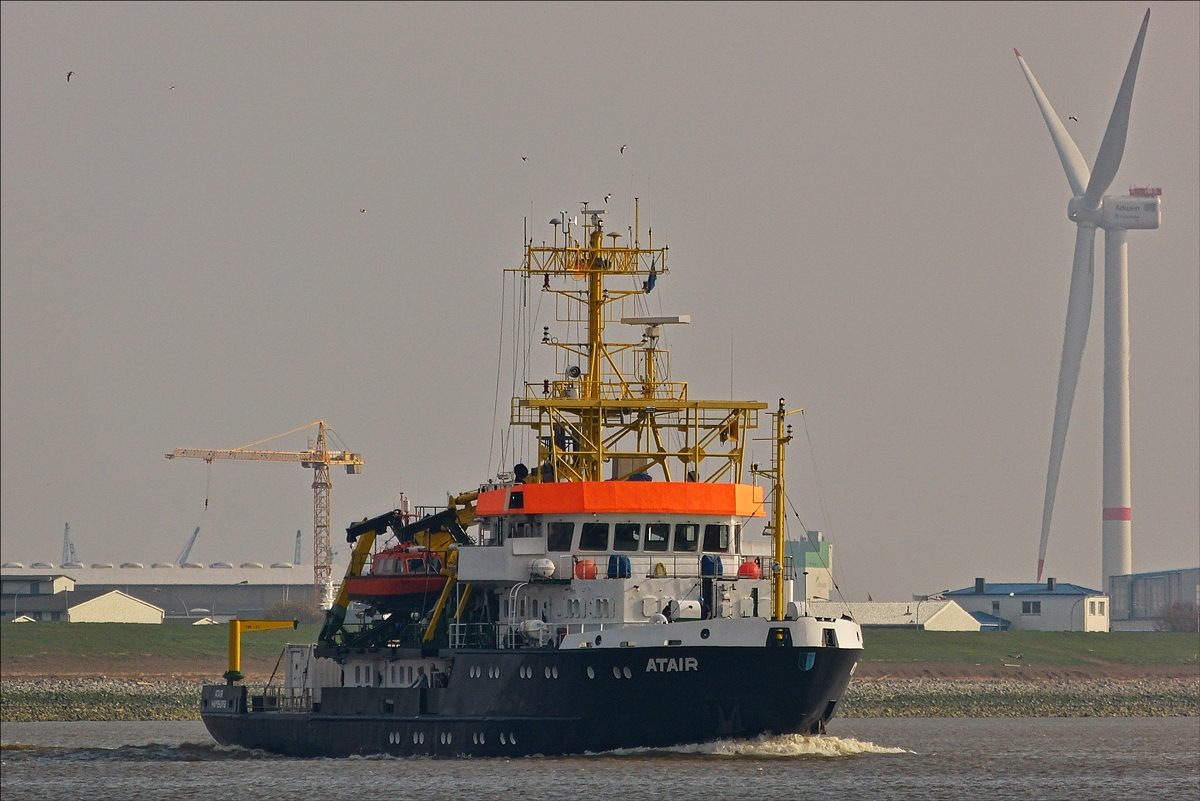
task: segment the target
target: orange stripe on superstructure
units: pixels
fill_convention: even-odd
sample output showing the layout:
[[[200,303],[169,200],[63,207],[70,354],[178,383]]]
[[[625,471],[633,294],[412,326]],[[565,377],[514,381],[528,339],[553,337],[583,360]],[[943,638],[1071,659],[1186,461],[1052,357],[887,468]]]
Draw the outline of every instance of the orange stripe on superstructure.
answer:
[[[606,482],[574,482],[515,485],[510,488],[481,492],[475,505],[478,515],[523,514],[552,514],[613,513],[723,515],[747,517],[764,517],[762,487],[750,485],[719,483],[610,481]],[[521,494],[521,508],[512,508],[509,492]]]

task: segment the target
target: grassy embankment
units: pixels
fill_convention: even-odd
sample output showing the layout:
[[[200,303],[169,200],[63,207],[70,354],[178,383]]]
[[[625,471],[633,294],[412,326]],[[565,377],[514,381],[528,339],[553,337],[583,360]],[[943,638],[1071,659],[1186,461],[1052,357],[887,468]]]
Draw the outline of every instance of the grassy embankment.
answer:
[[[1200,638],[1190,634],[1154,633],[1091,634],[1047,632],[927,632],[908,629],[867,629],[862,674],[873,672],[877,678],[853,681],[840,713],[844,716],[893,716],[1200,715]],[[112,624],[0,624],[0,656],[5,672],[0,698],[0,718],[7,720],[192,719],[197,717],[198,693],[196,679],[166,680],[170,674],[205,672],[215,679],[224,670],[228,627],[147,626]],[[1091,679],[1025,680],[1017,669],[1003,679],[885,678],[877,674],[915,665],[1022,665],[1041,668],[1089,668]],[[259,631],[243,638],[244,664],[254,662],[265,679],[285,643],[314,641],[318,626],[302,626],[299,630]],[[1141,677],[1139,668],[1180,668],[1174,678]],[[12,679],[14,673],[41,678]],[[108,678],[65,678],[66,674]],[[145,665],[144,680],[135,678]],[[1104,676],[1112,668],[1114,678]]]
[[[200,670],[221,665],[228,657],[228,629],[227,625],[191,626],[179,624],[147,625],[108,623],[84,623],[46,622],[17,624],[0,622],[0,656],[7,672],[16,669],[27,674],[40,665],[46,666],[47,678],[65,663],[94,666],[94,673],[101,675],[136,670],[139,662],[159,663],[163,660],[177,661],[183,671],[193,664]],[[287,642],[315,642],[320,625],[302,625],[297,629],[281,629],[243,634],[242,647],[243,659],[248,661],[275,660]]]
[[[858,680],[852,683],[839,714],[849,717],[914,716],[1163,716],[1200,714],[1200,636],[1184,633],[958,632],[930,632],[901,629],[868,629],[864,631],[865,649]],[[979,678],[961,678],[974,672]]]
[[[870,628],[864,630],[864,663],[935,663],[985,665],[1017,664],[1050,667],[1092,667],[1177,666],[1200,665],[1200,637],[1194,634],[1159,632],[1124,632],[1102,633],[1012,631],[998,632],[935,632],[910,629]]]

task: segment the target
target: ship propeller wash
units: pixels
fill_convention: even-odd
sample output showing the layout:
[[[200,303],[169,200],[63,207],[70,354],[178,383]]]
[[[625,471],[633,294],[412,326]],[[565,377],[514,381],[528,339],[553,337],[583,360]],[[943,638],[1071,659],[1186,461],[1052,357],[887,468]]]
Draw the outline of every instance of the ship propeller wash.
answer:
[[[516,284],[543,293],[563,331],[562,339],[543,328],[542,342],[554,356],[553,378],[526,382],[510,406],[510,432],[526,436],[528,459],[436,509],[400,509],[351,525],[346,534],[354,549],[346,576],[316,644],[288,645],[279,676],[263,687],[234,681],[203,687],[201,717],[217,742],[297,756],[332,756],[361,754],[517,756],[665,746],[766,734],[820,734],[836,711],[862,650],[861,628],[853,620],[810,617],[785,547],[784,453],[790,436],[783,399],[773,411],[763,402],[693,399],[686,383],[671,379],[669,353],[661,344],[664,326],[689,323],[687,316],[650,315],[645,298],[667,271],[668,248],[642,247],[637,213],[625,244],[604,229],[604,211],[584,205],[578,216],[556,216],[552,244],[527,242]],[[770,467],[750,471],[771,486],[743,483],[746,440],[764,412],[772,419]],[[622,342],[606,334],[611,322],[634,334]]]

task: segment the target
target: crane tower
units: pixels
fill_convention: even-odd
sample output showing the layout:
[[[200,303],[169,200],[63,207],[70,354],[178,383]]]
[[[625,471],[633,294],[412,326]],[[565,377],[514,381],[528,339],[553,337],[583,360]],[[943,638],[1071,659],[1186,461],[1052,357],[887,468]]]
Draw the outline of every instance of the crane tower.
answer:
[[[347,473],[353,475],[361,474],[364,463],[361,454],[345,451],[332,451],[327,448],[327,428],[323,420],[238,448],[225,450],[189,448],[177,448],[171,453],[165,454],[166,458],[198,458],[211,464],[215,459],[250,461],[298,462],[304,468],[311,468],[314,473],[313,487],[314,495],[314,601],[319,606],[327,608],[332,600],[332,571],[330,542],[331,496],[330,466],[345,466]],[[252,450],[253,446],[316,426],[317,434],[315,444],[310,440],[308,450],[295,452],[289,451]]]

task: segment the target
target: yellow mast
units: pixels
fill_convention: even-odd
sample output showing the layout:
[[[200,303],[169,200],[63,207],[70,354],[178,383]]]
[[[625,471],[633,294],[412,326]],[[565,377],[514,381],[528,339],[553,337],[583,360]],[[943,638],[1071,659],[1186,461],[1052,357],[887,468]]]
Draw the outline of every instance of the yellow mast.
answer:
[[[670,380],[669,353],[657,346],[663,324],[690,322],[686,316],[645,317],[645,304],[638,302],[667,271],[667,248],[640,247],[640,215],[636,210],[632,241],[619,246],[613,233],[611,246],[604,245],[603,209],[590,209],[585,202],[582,210],[583,246],[571,233],[576,222],[564,213],[556,220],[553,246],[527,243],[524,264],[512,271],[526,278],[542,278],[542,291],[554,296],[556,321],[577,325],[584,342],[561,341],[551,336],[547,325],[541,342],[556,349],[555,378],[526,383],[524,396],[514,397],[509,423],[530,428],[537,437],[539,460],[528,481],[603,481],[605,463],[612,465],[610,478],[619,479],[658,468],[666,481],[677,475],[692,481],[740,481],[746,431],[758,426],[758,412],[768,406],[759,402],[690,400],[686,383]],[[644,329],[640,342],[605,341],[605,323],[614,320]]]
[[[775,554],[772,572],[773,620],[783,620],[786,614],[784,593],[786,577],[784,573],[785,547],[786,491],[784,473],[785,447],[792,439],[791,425],[785,425],[784,417],[804,410],[800,409],[785,411],[784,399],[780,398],[777,411],[769,413],[774,423],[774,435],[768,439],[772,442],[772,460],[770,469],[762,470],[756,465],[752,466],[752,473],[772,480],[771,504],[772,512],[769,532],[773,538]]]

